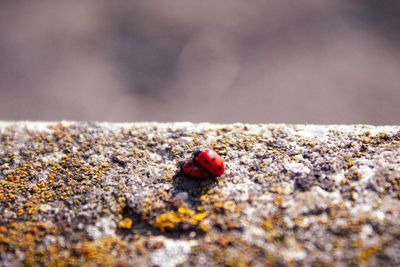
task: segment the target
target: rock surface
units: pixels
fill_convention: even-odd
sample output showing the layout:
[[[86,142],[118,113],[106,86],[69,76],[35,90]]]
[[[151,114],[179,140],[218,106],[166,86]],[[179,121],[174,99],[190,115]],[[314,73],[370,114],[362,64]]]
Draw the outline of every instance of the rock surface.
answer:
[[[253,125],[237,124],[225,125],[178,123],[169,124],[151,123],[118,124],[104,123],[63,123],[1,122],[0,130],[0,265],[108,265],[131,266],[153,265],[168,266],[209,266],[220,265],[235,266],[294,265],[400,265],[400,127],[287,125]],[[199,180],[186,177],[179,173],[178,163],[190,157],[191,151],[200,146],[213,148],[222,155],[226,164],[226,173],[217,179]]]

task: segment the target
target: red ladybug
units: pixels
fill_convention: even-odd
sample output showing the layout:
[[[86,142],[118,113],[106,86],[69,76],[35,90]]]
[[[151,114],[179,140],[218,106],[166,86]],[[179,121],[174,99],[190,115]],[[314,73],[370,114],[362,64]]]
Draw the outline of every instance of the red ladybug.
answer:
[[[192,160],[188,160],[183,164],[182,169],[183,173],[188,176],[199,178],[210,178],[211,176],[211,174],[199,166],[194,162]]]
[[[205,178],[221,176],[224,171],[224,163],[222,157],[215,152],[209,149],[200,148],[195,151],[192,156],[192,160],[185,162],[182,168],[184,174],[190,176],[200,178]]]

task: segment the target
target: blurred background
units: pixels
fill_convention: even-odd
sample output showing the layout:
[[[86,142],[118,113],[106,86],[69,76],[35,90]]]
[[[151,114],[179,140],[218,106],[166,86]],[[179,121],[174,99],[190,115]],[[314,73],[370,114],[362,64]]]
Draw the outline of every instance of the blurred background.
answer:
[[[240,0],[112,1],[101,0],[41,1],[22,1],[0,0],[0,120],[62,120],[133,121],[188,121],[272,123],[345,123],[400,124],[400,0],[349,0],[324,1],[320,0],[262,0],[244,1]]]

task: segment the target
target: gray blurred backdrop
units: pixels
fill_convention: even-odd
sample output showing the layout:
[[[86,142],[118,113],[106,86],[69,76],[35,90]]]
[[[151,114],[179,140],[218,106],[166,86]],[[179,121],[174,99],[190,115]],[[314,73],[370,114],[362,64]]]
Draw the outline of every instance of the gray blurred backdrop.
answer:
[[[286,0],[263,0],[245,1],[241,0],[119,1],[84,0],[54,1],[16,1],[0,0],[0,120],[62,120],[141,121],[277,122],[294,123],[349,123],[400,124],[400,0]]]

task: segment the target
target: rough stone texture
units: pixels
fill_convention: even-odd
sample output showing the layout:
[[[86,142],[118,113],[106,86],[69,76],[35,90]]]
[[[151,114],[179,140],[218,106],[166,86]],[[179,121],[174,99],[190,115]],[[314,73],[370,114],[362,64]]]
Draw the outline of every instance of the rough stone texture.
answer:
[[[91,123],[3,123],[0,128],[0,265],[7,266],[20,264],[31,265],[115,265],[206,266],[221,265],[234,266],[251,265],[255,266],[303,264],[310,265],[400,265],[400,127],[287,125],[222,125],[179,123],[171,124],[147,123],[125,124]],[[178,164],[189,157],[192,151],[200,146],[213,148],[222,155],[226,163],[226,173],[218,179],[198,180],[180,175]]]

